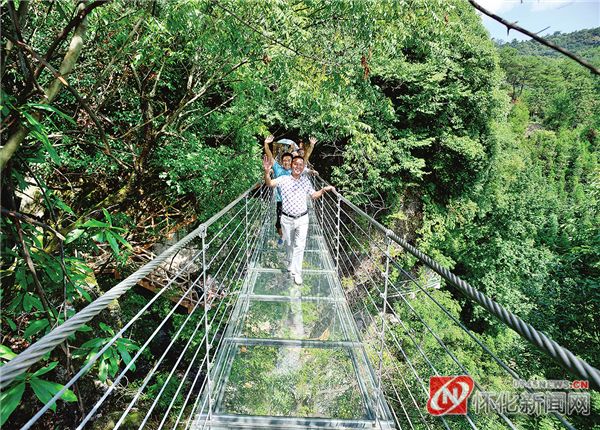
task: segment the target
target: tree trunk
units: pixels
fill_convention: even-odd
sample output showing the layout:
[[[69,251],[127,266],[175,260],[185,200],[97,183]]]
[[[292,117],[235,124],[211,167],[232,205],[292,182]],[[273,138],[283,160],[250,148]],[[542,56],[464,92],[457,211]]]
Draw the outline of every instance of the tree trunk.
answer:
[[[59,73],[64,77],[68,76],[72,71],[82,50],[84,38],[87,27],[87,18],[84,18],[76,28],[66,54],[60,66]],[[13,134],[8,139],[6,144],[0,150],[0,170],[3,170],[16,151],[29,133],[29,129],[21,124]],[[62,88],[63,84],[61,78],[56,78],[46,91],[46,97],[40,103],[50,104],[54,101]],[[42,117],[39,111],[34,114],[35,119],[39,121]],[[81,3],[78,9],[78,13],[85,8],[85,4]]]

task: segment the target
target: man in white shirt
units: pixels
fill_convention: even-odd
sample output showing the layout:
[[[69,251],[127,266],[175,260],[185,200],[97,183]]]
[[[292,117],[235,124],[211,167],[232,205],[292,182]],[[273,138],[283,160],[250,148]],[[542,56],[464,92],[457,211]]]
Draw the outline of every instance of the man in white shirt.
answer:
[[[272,160],[265,156],[263,163],[266,185],[270,187],[279,187],[282,199],[282,210],[281,223],[289,264],[288,268],[296,284],[302,284],[302,264],[309,222],[306,196],[311,196],[312,200],[320,198],[326,192],[335,190],[334,186],[327,186],[318,191],[315,191],[308,177],[302,174],[305,167],[303,158],[299,156],[292,158],[292,174],[288,176],[281,176],[275,179],[270,179],[270,172],[272,165]]]

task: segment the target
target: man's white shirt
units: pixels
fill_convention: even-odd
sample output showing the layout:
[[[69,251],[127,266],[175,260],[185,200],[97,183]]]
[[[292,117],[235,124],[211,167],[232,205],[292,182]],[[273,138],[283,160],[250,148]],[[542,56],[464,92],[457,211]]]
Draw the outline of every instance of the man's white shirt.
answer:
[[[292,175],[275,178],[272,182],[274,184],[279,188],[282,198],[282,211],[293,216],[297,216],[307,211],[307,201],[306,197],[315,193],[315,191],[309,179],[306,175],[302,174],[297,180]]]

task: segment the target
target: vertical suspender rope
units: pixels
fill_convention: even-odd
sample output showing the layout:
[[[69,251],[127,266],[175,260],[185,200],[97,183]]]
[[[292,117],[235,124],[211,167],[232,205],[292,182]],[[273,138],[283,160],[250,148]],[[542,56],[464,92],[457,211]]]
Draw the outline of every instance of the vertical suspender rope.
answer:
[[[211,420],[212,402],[210,366],[210,351],[209,332],[210,326],[208,320],[208,312],[209,308],[208,297],[209,288],[207,284],[207,278],[206,274],[207,270],[206,265],[206,251],[207,249],[205,241],[207,232],[205,228],[200,234],[202,242],[202,252],[203,270],[202,275],[203,279],[204,299],[204,320],[205,336],[206,362],[207,394],[208,392],[208,420]]]

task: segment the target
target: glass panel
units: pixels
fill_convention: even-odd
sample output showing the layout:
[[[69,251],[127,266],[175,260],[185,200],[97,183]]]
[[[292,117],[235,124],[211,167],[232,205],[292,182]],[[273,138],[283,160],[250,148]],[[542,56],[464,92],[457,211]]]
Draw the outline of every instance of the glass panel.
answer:
[[[321,245],[322,241],[319,236],[308,236],[307,238],[307,242],[305,250],[307,251],[312,250],[319,250],[324,249],[325,244]]]
[[[324,254],[322,251],[305,251],[304,255],[303,268],[305,270],[322,270],[326,268]]]
[[[262,268],[275,269],[285,270],[287,267],[284,260],[286,255],[283,247],[280,248],[271,250],[271,249],[260,251],[258,257],[256,264],[256,267]]]
[[[285,259],[286,254],[284,246],[278,249],[263,249],[259,254],[256,267],[271,269],[279,269],[286,270]],[[313,250],[305,250],[304,256],[303,267],[304,270],[322,270],[326,268],[326,265],[324,260],[323,251]]]
[[[233,361],[229,378],[217,406],[217,413],[269,416],[302,417],[316,417],[338,419],[361,419],[366,417],[367,413],[349,350],[345,348],[305,348],[297,346],[287,346],[239,345]]]
[[[303,283],[300,287],[295,287],[291,278],[287,271],[280,271],[278,272],[259,272],[255,281],[254,288],[251,294],[260,295],[268,295],[298,297],[306,296],[323,297],[332,297],[330,275],[325,273],[313,273],[303,272]]]
[[[297,300],[275,301],[263,301],[251,300],[242,326],[241,337],[305,340],[338,341],[347,340],[341,325],[335,302]]]

